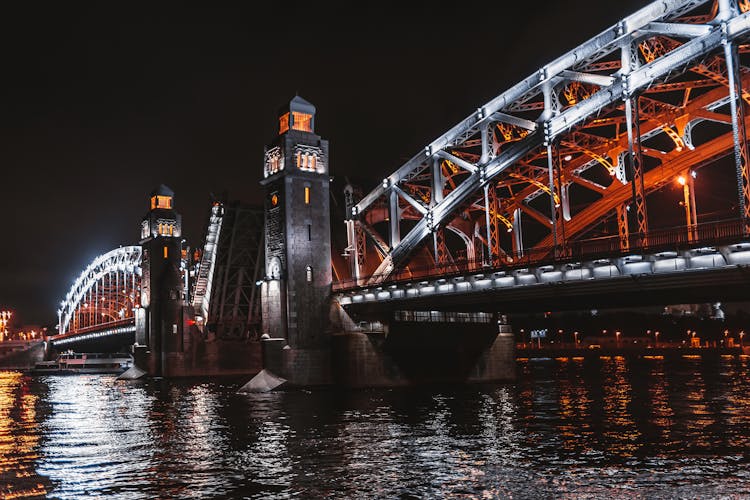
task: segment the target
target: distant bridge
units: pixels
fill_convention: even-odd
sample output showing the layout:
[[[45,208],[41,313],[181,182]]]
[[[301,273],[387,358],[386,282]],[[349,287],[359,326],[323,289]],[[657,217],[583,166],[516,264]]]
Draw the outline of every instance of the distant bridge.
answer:
[[[184,255],[186,278],[192,284],[189,300],[201,328],[208,328],[222,338],[237,338],[258,333],[249,331],[260,323],[259,303],[255,284],[263,266],[262,231],[263,223],[262,210],[235,203],[216,203],[211,205],[202,248],[193,256]],[[133,344],[135,330],[135,311],[140,307],[142,250],[140,246],[125,246],[110,251],[94,259],[73,283],[58,311],[59,333],[51,338],[52,345],[60,349],[81,348],[82,343],[117,346]]]

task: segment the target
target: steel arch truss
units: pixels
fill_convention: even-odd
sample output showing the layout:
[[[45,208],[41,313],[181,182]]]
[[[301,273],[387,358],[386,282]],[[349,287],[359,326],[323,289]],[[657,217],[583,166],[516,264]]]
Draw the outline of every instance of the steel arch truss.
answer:
[[[750,79],[740,64],[739,54],[747,50],[741,43],[750,33],[748,3],[731,0],[662,0],[649,5],[572,50],[482,106],[396,170],[350,209],[355,231],[349,230],[350,239],[364,235],[372,241],[377,259],[355,254],[352,262],[374,262],[366,278],[353,271],[358,284],[383,282],[396,271],[411,268],[427,252],[436,266],[447,263],[443,228],[451,229],[465,240],[467,260],[473,265],[497,265],[514,260],[530,247],[543,259],[565,254],[567,242],[580,237],[607,218],[616,217],[623,250],[635,234],[640,242],[646,241],[648,231],[647,194],[664,186],[676,174],[697,168],[734,151],[741,217],[750,217],[750,176],[748,172],[744,107],[750,102]],[[702,122],[718,123],[723,129],[698,144],[691,131]],[[542,232],[531,244],[523,240],[521,217]],[[379,222],[388,223],[383,237],[373,228]],[[572,207],[572,193],[587,193]],[[349,241],[349,250],[363,247],[355,241]]]
[[[59,334],[81,331],[134,318],[134,310],[140,303],[141,261],[141,246],[127,246],[115,249],[96,258],[78,277],[62,302],[59,311]]]

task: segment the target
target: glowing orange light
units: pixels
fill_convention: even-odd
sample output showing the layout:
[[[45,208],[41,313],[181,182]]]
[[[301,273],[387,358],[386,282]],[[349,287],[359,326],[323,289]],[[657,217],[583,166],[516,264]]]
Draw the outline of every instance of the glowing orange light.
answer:
[[[686,180],[684,176],[680,175],[677,179],[678,185],[679,183],[682,187],[683,186],[686,184]]]
[[[304,113],[296,112],[292,112],[293,117],[292,128],[295,130],[310,132],[312,131],[312,115]]]
[[[279,120],[279,134],[282,134],[289,130],[289,113],[286,113],[280,117]]]
[[[172,196],[165,196],[157,195],[152,197],[151,198],[151,209],[172,209]]]

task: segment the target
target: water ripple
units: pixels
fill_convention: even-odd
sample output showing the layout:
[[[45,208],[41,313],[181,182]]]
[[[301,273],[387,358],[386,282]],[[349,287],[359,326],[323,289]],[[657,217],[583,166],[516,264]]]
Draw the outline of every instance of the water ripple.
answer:
[[[605,498],[735,497],[750,494],[750,438],[750,384],[748,359],[631,360],[615,357],[605,360],[520,362],[518,384],[353,391],[318,390],[249,395],[236,394],[240,381],[193,382],[156,380],[127,384],[106,376],[48,377],[32,378],[11,372],[0,372],[0,498],[48,496],[64,499],[86,496],[128,498],[314,498],[434,498]]]

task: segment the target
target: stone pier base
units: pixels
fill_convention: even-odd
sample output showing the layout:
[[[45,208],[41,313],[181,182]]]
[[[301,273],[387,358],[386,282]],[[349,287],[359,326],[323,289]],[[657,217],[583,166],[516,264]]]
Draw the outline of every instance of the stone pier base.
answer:
[[[285,380],[273,388],[331,385],[352,388],[377,387],[394,387],[438,383],[475,383],[512,381],[516,378],[515,345],[514,338],[509,325],[499,325],[492,324],[473,330],[463,324],[411,324],[395,333],[373,332],[350,331],[333,334],[329,348],[291,348],[283,338],[266,338],[261,341],[264,372],[248,384],[248,390],[255,391],[272,390],[268,381],[269,376]]]
[[[386,339],[383,333],[345,332],[333,335],[334,373],[334,379],[341,386],[354,388],[369,387],[391,387],[408,385],[409,382],[397,365],[395,361],[384,349]]]
[[[333,383],[332,370],[331,348],[327,346],[320,348],[291,348],[283,338],[266,338],[261,341],[262,346],[263,368],[273,374],[286,380],[285,386],[314,386],[329,385]]]
[[[467,378],[467,382],[487,382],[510,381],[515,380],[516,376],[515,345],[514,335],[510,331],[510,327],[504,325],[502,328],[509,331],[499,333],[492,344],[481,352],[473,368],[470,372]]]

